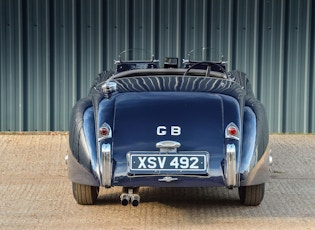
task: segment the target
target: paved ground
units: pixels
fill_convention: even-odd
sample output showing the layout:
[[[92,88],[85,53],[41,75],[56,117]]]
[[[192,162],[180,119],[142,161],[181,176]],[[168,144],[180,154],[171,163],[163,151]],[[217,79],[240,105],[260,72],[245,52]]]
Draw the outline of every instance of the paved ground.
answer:
[[[140,189],[140,193],[142,201],[138,207],[126,206],[121,206],[119,200],[121,188],[115,188],[108,190],[102,189],[100,197],[96,205],[92,206],[78,206],[72,197],[71,184],[67,177],[67,170],[64,161],[65,152],[68,144],[68,135],[63,133],[51,133],[46,135],[32,134],[0,134],[0,229],[182,229],[315,229],[315,135],[271,135],[270,140],[274,158],[274,171],[270,180],[267,184],[265,198],[261,205],[257,207],[246,207],[239,204],[237,190],[228,190],[223,188],[161,189],[144,188]]]

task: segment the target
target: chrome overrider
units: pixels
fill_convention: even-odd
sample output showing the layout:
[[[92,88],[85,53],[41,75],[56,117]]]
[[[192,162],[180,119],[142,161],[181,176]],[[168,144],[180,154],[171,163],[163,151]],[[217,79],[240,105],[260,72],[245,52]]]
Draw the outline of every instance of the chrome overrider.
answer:
[[[111,145],[109,144],[104,143],[101,147],[100,169],[101,182],[103,186],[107,187],[111,187],[112,169],[112,160]]]
[[[226,181],[226,186],[230,188],[232,188],[236,186],[237,184],[237,178],[236,159],[236,148],[234,144],[227,144],[226,148],[226,152],[224,168],[224,174]]]
[[[98,153],[100,165],[99,167],[100,173],[100,181],[102,185],[103,186],[107,188],[111,187],[112,171],[112,149],[111,144],[103,142],[108,139],[112,138],[112,131],[110,126],[106,123],[105,123],[101,125],[103,126],[101,127],[106,127],[109,131],[107,135],[103,136],[100,135],[98,139],[98,147],[99,145]]]

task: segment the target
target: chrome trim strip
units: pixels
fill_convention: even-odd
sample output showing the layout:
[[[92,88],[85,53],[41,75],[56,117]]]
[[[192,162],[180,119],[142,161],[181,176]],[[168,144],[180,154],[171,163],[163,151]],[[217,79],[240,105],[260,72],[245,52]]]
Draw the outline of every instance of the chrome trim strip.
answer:
[[[159,177],[170,177],[170,176],[178,178],[182,177],[189,178],[209,178],[211,177],[210,174],[201,175],[197,175],[191,174],[192,175],[186,174],[176,174],[172,175],[168,174],[141,174],[133,175],[127,174],[127,177],[130,178],[140,178]]]
[[[225,174],[226,184],[229,187],[233,187],[237,185],[236,168],[236,148],[234,144],[228,144],[226,147],[226,159],[224,171]]]
[[[102,144],[101,149],[101,168],[100,166],[101,174],[100,172],[101,177],[101,181],[103,186],[107,187],[111,187],[112,169],[112,162],[111,149],[111,145],[109,144]]]
[[[169,183],[175,181],[176,181],[179,179],[174,177],[168,176],[166,176],[161,179],[158,179],[158,181],[163,182]]]

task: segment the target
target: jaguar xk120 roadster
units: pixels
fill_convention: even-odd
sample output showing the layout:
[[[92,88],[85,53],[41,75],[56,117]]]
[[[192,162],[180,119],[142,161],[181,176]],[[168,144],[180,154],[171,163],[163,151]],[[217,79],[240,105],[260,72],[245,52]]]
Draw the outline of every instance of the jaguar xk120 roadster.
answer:
[[[225,187],[229,189],[238,188],[240,203],[252,206],[259,205],[264,198],[265,184],[269,176],[270,165],[272,161],[268,143],[268,127],[265,110],[261,102],[255,97],[248,79],[244,73],[239,71],[227,71],[225,62],[221,60],[213,62],[185,59],[180,68],[178,58],[166,57],[163,67],[159,68],[159,62],[153,57],[144,61],[124,60],[115,60],[116,70],[102,73],[88,96],[78,101],[72,109],[69,134],[70,147],[66,160],[75,200],[80,204],[92,204],[96,201],[100,187],[110,188],[114,186],[122,186],[122,192],[120,199],[123,205],[131,204],[136,207],[140,202],[139,187]]]

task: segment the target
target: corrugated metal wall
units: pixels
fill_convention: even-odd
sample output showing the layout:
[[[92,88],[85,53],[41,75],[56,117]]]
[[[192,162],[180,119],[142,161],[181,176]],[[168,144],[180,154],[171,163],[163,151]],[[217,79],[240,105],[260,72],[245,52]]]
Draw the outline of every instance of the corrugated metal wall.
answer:
[[[0,131],[67,130],[71,108],[78,99],[88,94],[89,89],[98,73],[105,69],[113,68],[113,61],[119,52],[133,47],[151,50],[162,60],[164,56],[177,56],[183,59],[190,50],[205,47],[214,47],[221,49],[229,63],[229,69],[238,69],[246,72],[251,80],[256,94],[266,107],[271,132],[315,132],[315,29],[315,2],[310,0],[113,0],[0,0],[0,88],[1,92],[0,111]]]

